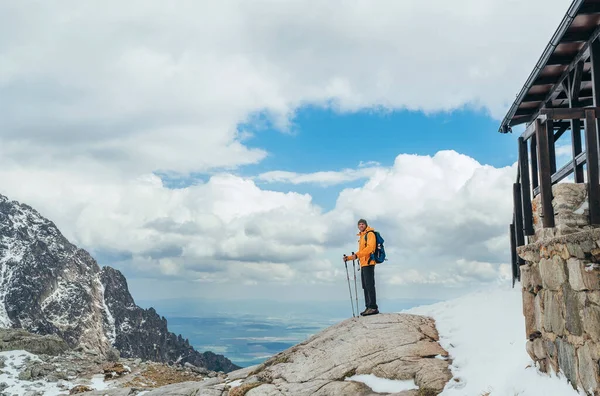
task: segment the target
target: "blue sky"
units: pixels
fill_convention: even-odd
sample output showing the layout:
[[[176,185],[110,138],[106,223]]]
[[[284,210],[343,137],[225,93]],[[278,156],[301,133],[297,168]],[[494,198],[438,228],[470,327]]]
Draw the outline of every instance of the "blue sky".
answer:
[[[488,112],[472,110],[459,110],[429,114],[415,111],[363,111],[348,113],[341,113],[328,109],[305,107],[296,112],[288,131],[282,131],[268,123],[240,125],[240,130],[251,131],[253,136],[245,142],[249,146],[265,149],[268,153],[267,158],[255,165],[246,166],[239,170],[240,175],[251,176],[274,170],[308,173],[326,170],[337,171],[347,168],[357,168],[360,162],[376,161],[383,166],[391,166],[398,154],[434,155],[441,150],[453,150],[471,157],[481,163],[499,167],[509,166],[516,161],[516,133],[507,135],[497,132],[499,121],[490,116]],[[292,191],[311,194],[314,202],[325,210],[333,209],[339,190],[349,187],[357,187],[364,184],[364,179],[333,186],[319,186],[312,184],[291,185],[284,183],[256,182],[264,188],[283,192]]]
[[[418,111],[401,110],[395,111],[369,110],[353,112],[340,112],[327,108],[306,106],[296,111],[288,126],[282,128],[272,123],[266,115],[259,113],[252,116],[251,121],[238,125],[238,132],[250,134],[243,141],[249,147],[265,150],[268,154],[266,158],[256,164],[243,166],[233,172],[245,177],[253,177],[262,173],[276,170],[303,173],[310,173],[322,171],[338,171],[349,168],[356,169],[360,163],[376,162],[385,167],[391,166],[398,154],[434,155],[440,150],[453,150],[471,157],[483,164],[499,167],[509,166],[517,160],[516,147],[517,127],[514,134],[502,134],[498,132],[499,120],[495,119],[486,111],[467,108],[445,112],[426,113]],[[292,185],[288,183],[257,181],[255,182],[265,189],[284,192],[292,191],[310,194],[314,202],[326,211],[333,208],[339,192],[345,188],[362,186],[365,180],[358,180],[327,186],[311,183]],[[211,174],[195,174],[191,177],[174,178],[160,174],[168,188],[186,187],[198,181],[206,182]]]

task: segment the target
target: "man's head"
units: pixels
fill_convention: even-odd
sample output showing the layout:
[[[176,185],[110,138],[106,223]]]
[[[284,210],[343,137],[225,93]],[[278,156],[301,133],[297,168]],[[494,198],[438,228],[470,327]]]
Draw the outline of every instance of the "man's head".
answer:
[[[366,229],[368,225],[366,220],[362,219],[361,218],[358,222],[358,228],[362,233]]]

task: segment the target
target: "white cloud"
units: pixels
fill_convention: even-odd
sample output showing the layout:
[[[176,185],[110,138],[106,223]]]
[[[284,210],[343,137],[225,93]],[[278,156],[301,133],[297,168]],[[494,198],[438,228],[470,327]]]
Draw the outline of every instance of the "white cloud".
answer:
[[[555,154],[557,157],[562,156],[568,157],[572,157],[572,148],[570,142],[569,144],[557,145],[555,148]]]
[[[95,253],[116,252],[125,257],[119,262],[102,262],[133,271],[139,276],[221,285],[215,293],[238,294],[238,285],[254,285],[263,289],[287,284],[290,289],[319,285],[324,296],[336,289],[327,285],[345,282],[341,255],[356,250],[356,219],[364,217],[385,236],[389,261],[378,267],[380,282],[389,295],[398,295],[393,285],[435,285],[448,288],[464,287],[490,281],[502,276],[502,264],[508,263],[508,237],[505,232],[512,212],[510,195],[515,167],[497,168],[481,165],[471,158],[452,151],[442,151],[433,156],[399,155],[391,168],[383,167],[369,178],[362,187],[342,191],[333,210],[324,212],[305,194],[275,192],[261,189],[252,180],[228,174],[215,175],[205,183],[176,190],[165,188],[157,176],[122,178],[97,170],[95,179],[89,179],[86,172],[12,167],[0,168],[0,183],[11,198],[26,202],[54,221],[69,239]],[[439,295],[445,292],[441,289],[432,293]]]
[[[496,117],[502,116],[532,68],[568,6],[565,0],[463,0],[459,3],[440,0],[425,2],[418,0],[396,1],[259,1],[183,2],[168,5],[160,1],[68,1],[53,5],[10,0],[0,3],[0,106],[3,110],[1,156],[20,165],[96,161],[130,175],[157,171],[196,172],[255,163],[267,154],[261,150],[249,148],[242,142],[248,131],[237,131],[237,126],[262,111],[280,126],[287,126],[297,107],[304,105],[328,106],[341,111],[407,109],[431,112],[452,110],[466,106],[487,109]]]
[[[323,186],[330,186],[370,178],[381,168],[375,167],[360,167],[357,169],[345,169],[341,171],[323,171],[311,173],[300,173],[284,171],[271,171],[260,174],[256,179],[271,183],[277,182],[282,183],[290,183],[295,185],[302,184],[317,184]]]

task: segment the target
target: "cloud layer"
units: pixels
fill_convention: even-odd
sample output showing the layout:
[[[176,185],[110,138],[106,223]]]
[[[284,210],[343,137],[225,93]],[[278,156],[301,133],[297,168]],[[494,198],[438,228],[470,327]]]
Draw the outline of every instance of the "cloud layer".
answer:
[[[508,264],[508,246],[507,227],[512,212],[510,194],[515,171],[514,167],[498,168],[482,165],[471,158],[452,151],[442,151],[433,156],[399,155],[391,168],[381,167],[360,187],[341,191],[333,211],[326,212],[312,203],[310,195],[269,191],[258,187],[252,180],[229,174],[215,175],[206,183],[175,190],[164,187],[159,177],[152,175],[130,179],[89,179],[76,174],[57,174],[40,171],[20,171],[16,168],[0,170],[0,184],[6,186],[12,198],[26,201],[54,220],[70,239],[102,255],[111,254],[120,258],[121,262],[111,263],[136,273],[140,277],[186,281],[217,285],[235,294],[236,285],[282,286],[321,285],[326,296],[327,285],[343,280],[341,255],[356,250],[356,220],[363,217],[384,234],[390,261],[380,266],[382,283],[392,285],[459,287],[494,281],[505,274],[502,266]]]
[[[285,127],[299,105],[328,106],[344,112],[370,108],[421,110],[427,112],[447,111],[466,106],[485,109],[500,118],[529,73],[568,6],[566,0],[463,0],[459,3],[442,0],[313,1],[295,0],[283,2],[270,0],[205,2],[185,1],[170,5],[160,1],[134,0],[125,4],[113,0],[82,2],[68,1],[51,5],[25,1],[3,1],[0,5],[0,107],[3,111],[0,156],[20,164],[79,163],[82,158],[120,169],[121,173],[137,174],[158,171],[187,173],[242,166],[260,161],[268,153],[244,145],[245,132],[236,130],[240,123],[252,120],[252,115],[261,111],[280,127]],[[539,25],[531,26],[532,14]]]
[[[506,225],[510,217],[511,168],[495,169],[449,150],[430,157],[399,155],[392,167],[369,166],[343,170],[327,169],[311,175],[273,170],[256,177],[262,181],[332,185],[365,179],[363,187],[341,191],[334,210],[324,213],[306,194],[272,192],[258,187],[253,179],[235,176],[235,169],[262,161],[269,153],[248,143],[248,133],[240,125],[252,123],[256,114],[265,114],[275,126],[285,131],[298,108],[308,105],[326,107],[339,111],[408,109],[426,112],[449,111],[467,106],[501,117],[521,86],[567,8],[565,0],[464,0],[460,3],[444,1],[274,1],[166,2],[141,0],[124,3],[111,0],[100,2],[68,1],[53,5],[26,1],[0,2],[0,193],[28,203],[56,222],[71,240],[102,255],[120,258],[117,264],[146,277],[220,285],[307,284],[327,285],[343,275],[339,255],[355,249],[355,221],[364,216],[386,235],[391,263],[380,268],[388,285],[461,285],[489,280],[504,272],[507,255]],[[177,190],[166,188],[156,173],[181,177],[208,172],[213,175],[208,181]]]

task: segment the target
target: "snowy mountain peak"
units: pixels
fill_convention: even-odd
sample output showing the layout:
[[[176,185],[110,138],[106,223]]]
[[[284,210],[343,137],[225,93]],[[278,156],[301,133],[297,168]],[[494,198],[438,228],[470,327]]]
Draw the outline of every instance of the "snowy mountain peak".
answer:
[[[73,347],[80,346],[105,354],[113,347],[118,348],[124,357],[138,357],[160,361],[175,361],[186,362],[216,370],[229,371],[237,367],[224,357],[210,353],[201,354],[193,349],[185,339],[167,331],[167,322],[152,309],[144,310],[136,305],[128,289],[126,279],[118,270],[108,267],[100,268],[96,262],[85,250],[77,248],[63,236],[55,225],[32,208],[0,195],[0,327],[10,327],[23,328],[37,334],[57,334]]]

